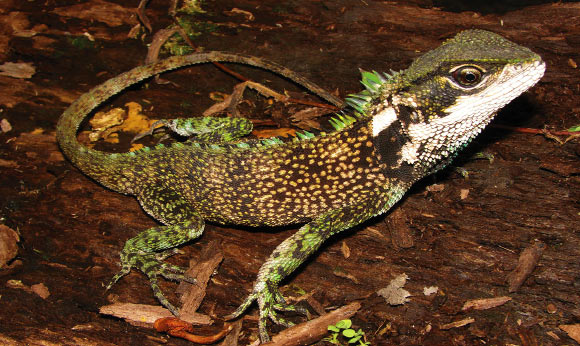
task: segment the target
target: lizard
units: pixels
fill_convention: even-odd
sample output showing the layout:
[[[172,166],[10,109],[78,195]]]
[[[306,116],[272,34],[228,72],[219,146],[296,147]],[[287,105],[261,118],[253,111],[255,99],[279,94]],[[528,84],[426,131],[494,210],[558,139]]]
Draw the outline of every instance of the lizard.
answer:
[[[83,120],[98,106],[127,87],[162,72],[190,65],[214,61],[243,63],[267,69],[286,76],[333,104],[342,102],[319,87],[279,65],[245,55],[213,52],[171,57],[148,65],[138,67],[111,79],[83,94],[65,110],[58,122],[56,134],[62,151],[81,171],[106,187],[121,193],[135,196],[144,210],[161,223],[128,240],[120,254],[122,268],[113,278],[108,288],[136,267],[148,277],[154,294],[163,305],[177,316],[177,310],[163,295],[158,285],[158,278],[191,281],[182,268],[162,261],[176,247],[199,237],[204,229],[205,221],[257,227],[300,224],[298,231],[277,246],[259,270],[251,292],[236,310],[225,319],[236,319],[256,301],[259,309],[258,328],[261,342],[269,341],[267,320],[283,326],[291,326],[278,312],[290,311],[305,312],[304,308],[287,303],[279,290],[280,282],[294,271],[330,237],[391,209],[418,180],[446,167],[463,147],[484,129],[502,107],[537,83],[544,73],[545,64],[539,55],[492,32],[475,29],[460,32],[436,48],[415,59],[407,69],[392,73],[362,72],[363,91],[346,98],[347,105],[331,120],[334,130],[316,134],[304,132],[295,140],[283,141],[276,138],[261,140],[243,139],[253,128],[248,119],[214,117],[164,120],[165,125],[177,132],[195,136],[189,141],[155,146],[128,153],[108,153],[88,148],[79,143],[76,134]]]

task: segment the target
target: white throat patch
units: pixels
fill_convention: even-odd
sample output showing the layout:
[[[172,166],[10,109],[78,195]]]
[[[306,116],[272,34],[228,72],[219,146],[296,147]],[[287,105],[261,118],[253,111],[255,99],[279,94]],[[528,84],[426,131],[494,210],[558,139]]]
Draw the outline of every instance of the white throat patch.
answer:
[[[397,120],[397,115],[393,107],[387,107],[379,113],[373,116],[372,123],[372,134],[376,137],[383,130],[388,127]]]

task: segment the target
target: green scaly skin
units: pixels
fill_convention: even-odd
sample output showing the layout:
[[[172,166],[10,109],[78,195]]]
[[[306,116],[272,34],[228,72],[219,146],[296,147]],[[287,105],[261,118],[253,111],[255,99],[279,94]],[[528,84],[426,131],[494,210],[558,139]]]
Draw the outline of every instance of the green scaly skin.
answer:
[[[253,226],[276,226],[292,224],[305,224],[297,232],[279,245],[260,269],[252,293],[229,318],[237,318],[256,300],[259,306],[259,329],[262,342],[269,340],[266,326],[268,318],[279,324],[290,326],[275,311],[304,311],[286,303],[278,288],[280,282],[297,268],[331,236],[389,210],[417,180],[446,166],[459,151],[488,124],[498,110],[537,82],[543,74],[545,67],[540,57],[529,50],[492,33],[479,30],[468,30],[414,61],[409,69],[389,75],[364,71],[362,82],[366,90],[347,99],[350,107],[331,121],[336,131],[316,135],[303,132],[296,141],[283,142],[277,139],[240,141],[251,129],[251,122],[242,119],[216,118],[165,120],[161,123],[178,133],[197,136],[189,142],[143,149],[137,152],[122,154],[109,154],[89,149],[77,143],[76,133],[82,120],[101,103],[130,85],[167,70],[210,61],[230,61],[258,66],[284,75],[336,105],[342,103],[313,84],[278,65],[252,57],[215,52],[172,58],[132,70],[108,81],[83,95],[65,111],[57,126],[57,137],[63,151],[83,172],[113,190],[135,196],[147,212],[162,223],[127,241],[121,255],[122,268],[108,287],[133,268],[141,269],[149,278],[155,295],[173,314],[178,313],[160,291],[157,282],[159,276],[175,280],[188,280],[182,269],[162,262],[162,258],[172,254],[170,249],[200,236],[206,221]]]

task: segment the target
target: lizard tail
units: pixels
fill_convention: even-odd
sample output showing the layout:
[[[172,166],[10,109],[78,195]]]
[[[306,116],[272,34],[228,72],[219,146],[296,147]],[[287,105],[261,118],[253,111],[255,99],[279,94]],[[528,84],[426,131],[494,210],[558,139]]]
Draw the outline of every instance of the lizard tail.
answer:
[[[102,103],[119,92],[136,83],[160,73],[190,65],[212,62],[231,62],[249,65],[268,70],[286,77],[336,106],[340,106],[342,101],[288,69],[278,64],[257,58],[252,56],[219,52],[209,52],[207,53],[197,53],[185,56],[176,56],[147,65],[135,68],[109,80],[85,93],[72,103],[59,119],[56,133],[57,139],[64,154],[84,173],[109,188],[122,193],[131,193],[126,173],[130,172],[131,158],[135,158],[127,154],[111,154],[87,148],[77,141],[77,131],[84,119]]]

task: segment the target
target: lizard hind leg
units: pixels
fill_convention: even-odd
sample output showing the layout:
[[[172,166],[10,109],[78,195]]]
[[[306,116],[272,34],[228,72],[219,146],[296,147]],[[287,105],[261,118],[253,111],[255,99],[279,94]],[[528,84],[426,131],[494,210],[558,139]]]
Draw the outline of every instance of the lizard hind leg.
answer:
[[[238,117],[197,117],[193,118],[163,119],[155,122],[147,132],[138,135],[132,140],[135,141],[153,133],[157,128],[164,127],[181,136],[190,137],[192,141],[216,144],[231,142],[247,135],[252,131],[253,125],[251,121],[247,119]]]
[[[374,204],[362,204],[358,206],[349,206],[330,210],[302,227],[297,232],[277,246],[268,259],[260,269],[252,292],[233,313],[225,317],[226,320],[234,319],[240,316],[253,302],[257,301],[259,308],[259,330],[261,342],[266,342],[270,340],[267,330],[267,323],[270,318],[274,323],[287,326],[292,324],[278,316],[276,311],[293,311],[303,313],[307,310],[287,303],[280,292],[278,286],[280,282],[297,268],[331,236],[336,233],[360,223],[375,214]]]
[[[162,261],[178,251],[174,248],[198,237],[202,234],[204,227],[204,221],[187,202],[175,192],[166,190],[160,187],[152,185],[145,191],[138,195],[138,199],[145,210],[152,216],[166,225],[153,227],[142,232],[127,241],[120,255],[122,268],[112,279],[107,288],[108,289],[122,277],[130,272],[132,268],[139,269],[147,276],[154,294],[161,304],[171,311],[174,315],[178,315],[177,309],[169,302],[160,289],[158,283],[159,276],[171,280],[195,283],[194,279],[184,275],[185,269]]]

